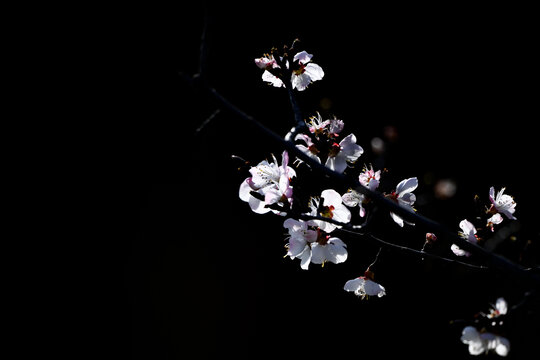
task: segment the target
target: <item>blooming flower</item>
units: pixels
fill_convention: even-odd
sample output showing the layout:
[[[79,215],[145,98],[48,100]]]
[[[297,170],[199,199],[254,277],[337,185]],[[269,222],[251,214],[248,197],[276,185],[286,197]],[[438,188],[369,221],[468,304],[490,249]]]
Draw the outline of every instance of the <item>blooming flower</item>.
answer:
[[[415,177],[403,180],[397,185],[396,190],[386,197],[398,202],[397,203],[401,206],[413,212],[416,210],[412,206],[416,200],[416,196],[412,192],[417,188],[418,184],[418,179]],[[392,218],[399,226],[403,227],[405,222],[401,217],[394,213],[390,212]],[[412,223],[407,222],[409,225],[415,225]]]
[[[380,183],[380,179],[381,171],[379,170],[375,172],[372,165],[371,168],[364,167],[363,171],[359,176],[359,182],[364,186],[368,188],[373,191],[374,190],[378,187]]]
[[[495,197],[495,191],[494,187],[491,187],[489,193],[489,198],[493,206],[487,212],[494,213],[498,212],[504,214],[507,218],[513,220],[517,220],[513,215],[514,211],[515,213],[515,208],[516,204],[512,197],[508,195],[504,194],[505,189],[504,187],[498,192]]]
[[[308,228],[316,225],[314,221],[305,222],[301,220],[287,219],[284,223],[284,227],[288,229],[290,237],[287,246],[288,250],[287,254],[291,259],[298,258],[302,261],[300,265],[302,269],[307,270],[310,263],[325,265],[323,264],[328,261],[336,264],[344,262],[347,258],[348,254],[346,248],[346,244],[340,239],[336,237],[331,237],[319,229],[315,230]]]
[[[498,317],[502,315],[506,315],[508,308],[507,301],[503,298],[501,297],[497,299],[495,304],[493,308],[489,310],[491,311],[490,312],[487,316],[489,318],[494,318]]]
[[[321,264],[324,266],[325,262],[329,261],[335,264],[342,263],[347,259],[348,255],[346,248],[346,244],[340,239],[336,237],[331,237],[328,235],[324,235],[319,231],[319,236],[317,242],[311,243],[311,249],[312,255],[311,262],[317,264]]]
[[[361,146],[356,144],[356,138],[354,134],[350,134],[344,138],[339,144],[333,143],[330,149],[327,160],[325,164],[327,167],[339,173],[343,173],[347,166],[347,162],[353,163],[362,155],[364,151]]]
[[[363,276],[347,281],[344,286],[344,290],[348,291],[352,291],[363,299],[370,296],[375,296],[381,297],[386,294],[384,287],[370,279],[369,276]]]
[[[342,200],[345,205],[349,207],[354,207],[359,206],[359,213],[361,217],[365,216],[366,212],[362,204],[365,198],[366,197],[362,194],[352,189],[349,190],[349,191],[342,196]]]
[[[503,219],[500,213],[496,213],[487,220],[487,224],[486,226],[490,228],[493,233],[494,231],[494,225],[502,223]]]
[[[322,205],[320,204],[320,200],[312,197],[311,206],[311,211],[310,215],[316,216],[320,216],[338,221],[344,223],[348,223],[351,218],[351,213],[342,203],[342,198],[334,189],[328,189],[321,192]],[[336,229],[338,225],[321,220],[313,220],[314,223],[322,230],[329,233]]]
[[[270,163],[266,160],[262,161],[256,166],[251,168],[249,171],[252,176],[244,180],[240,186],[239,191],[239,195],[240,199],[248,203],[251,209],[256,213],[263,214],[272,211],[266,205],[273,204],[279,202],[291,204],[292,198],[292,189],[289,179],[296,176],[295,170],[288,166],[289,157],[287,151],[284,151],[282,155],[282,166],[278,165],[277,160],[273,157],[274,162]],[[256,197],[252,195],[252,191],[260,195]],[[279,211],[272,210],[279,215]]]
[[[376,189],[379,185],[380,181],[380,170],[376,172],[374,171],[372,165],[370,170],[365,166],[363,171],[359,176],[359,181],[362,185],[367,187],[372,191]],[[360,212],[360,216],[364,217],[366,213],[363,204],[365,197],[364,195],[352,189],[351,189],[342,196],[342,200],[345,205],[351,207],[359,206]]]
[[[311,133],[318,137],[324,134],[329,136],[337,137],[343,129],[344,125],[343,121],[336,118],[328,120],[323,120],[320,114],[317,111],[317,116],[310,117],[310,121],[306,123],[310,132]]]
[[[298,62],[299,68],[293,71],[291,81],[293,89],[297,89],[299,91],[305,90],[310,83],[315,81],[320,80],[324,77],[324,72],[320,66],[316,64],[311,62],[312,54],[308,54],[306,51],[302,51],[294,55],[293,62]]]
[[[324,72],[320,66],[310,61],[313,55],[303,51],[301,51],[294,56],[293,61],[295,66],[292,70],[291,80],[292,88],[301,91],[305,90],[309,84],[315,81],[320,80],[324,77]],[[265,56],[255,59],[255,63],[259,68],[264,70],[262,77],[263,81],[267,82],[276,87],[284,87],[285,85],[280,77],[276,75],[276,69],[281,69],[272,55],[265,55]],[[286,68],[289,69],[289,63],[287,60],[285,63]]]
[[[267,82],[276,87],[280,87],[284,86],[282,80],[277,76],[275,74],[276,69],[280,69],[280,67],[275,59],[272,55],[265,54],[263,57],[255,59],[255,63],[259,68],[264,70],[262,77],[263,81]]]
[[[267,70],[271,69],[280,68],[276,61],[272,55],[265,54],[263,57],[255,59],[255,64],[261,69]]]
[[[474,326],[468,326],[463,329],[461,339],[462,343],[468,344],[468,350],[471,355],[478,355],[482,353],[486,353],[491,350],[494,350],[499,356],[507,356],[510,349],[510,343],[507,338],[484,331],[479,332]]]
[[[461,234],[463,238],[472,243],[475,244],[477,243],[478,239],[476,235],[476,229],[473,224],[468,221],[469,220],[463,219],[459,225],[463,232]],[[456,244],[452,244],[451,249],[456,256],[469,256],[472,255],[468,252],[459,248]]]
[[[295,137],[295,141],[296,140],[304,141],[306,145],[300,144],[296,144],[296,147],[310,157],[319,163],[321,163],[321,161],[318,155],[320,152],[319,150],[308,135],[304,134],[299,134]]]
[[[301,261],[301,269],[307,270],[312,257],[311,252],[311,243],[317,240],[318,235],[317,231],[308,229],[308,223],[301,220],[288,219],[284,222],[283,226],[288,229],[289,235],[290,235],[288,244],[286,246],[288,249],[287,255],[292,259],[298,257]]]
[[[330,120],[323,120],[320,114],[320,113],[317,112],[317,117],[314,116],[310,117],[310,121],[306,123],[310,132],[316,136],[319,136],[325,132],[327,127],[330,123]]]

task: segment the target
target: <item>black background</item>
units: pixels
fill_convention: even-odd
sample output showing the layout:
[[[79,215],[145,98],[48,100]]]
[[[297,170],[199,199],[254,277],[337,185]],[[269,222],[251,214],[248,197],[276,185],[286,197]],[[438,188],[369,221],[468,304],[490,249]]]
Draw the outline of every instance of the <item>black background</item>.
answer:
[[[517,262],[528,239],[532,241],[523,265],[531,266],[538,241],[535,192],[538,61],[530,9],[495,7],[370,7],[335,2],[328,4],[262,3],[242,4],[185,4],[157,9],[142,8],[126,36],[134,45],[130,60],[140,68],[131,80],[140,93],[135,97],[128,152],[137,154],[137,191],[133,194],[141,221],[125,258],[125,280],[132,338],[126,353],[134,358],[177,359],[192,354],[194,359],[229,355],[252,359],[264,356],[367,356],[401,354],[423,358],[443,356],[467,357],[467,347],[458,340],[465,323],[451,324],[451,320],[470,320],[502,295],[512,304],[518,302],[528,286],[501,272],[483,273],[439,262],[425,261],[393,252],[384,252],[376,268],[376,280],[386,287],[387,296],[363,301],[342,289],[346,281],[360,275],[373,260],[379,247],[362,239],[342,237],[349,247],[349,258],[344,264],[311,265],[309,271],[300,270],[299,261],[284,258],[285,231],[280,216],[254,214],[238,197],[238,186],[249,175],[231,155],[241,156],[255,164],[283,150],[250,125],[223,109],[199,133],[195,130],[219,107],[190,77],[199,71],[199,45],[207,11],[205,75],[208,83],[236,105],[277,132],[285,135],[293,121],[285,90],[273,88],[263,83],[253,59],[298,37],[301,45],[325,71],[325,78],[296,95],[306,118],[320,111],[326,118],[335,115],[346,122],[345,133],[353,132],[366,152],[359,163],[377,160],[369,145],[374,136],[384,139],[388,151],[377,161],[391,171],[384,176],[387,191],[405,177],[419,177],[417,211],[456,230],[461,219],[475,217],[473,197],[477,193],[486,204],[489,186],[505,187],[518,203],[516,215],[521,225],[515,242],[496,249]],[[531,326],[539,315],[522,310],[507,320],[512,349],[509,358],[526,358],[539,331]],[[400,230],[383,211],[376,215],[386,240],[421,249],[426,229],[411,226]],[[434,197],[434,184],[441,179],[451,179],[457,183],[457,195],[445,200]],[[388,137],[388,129],[393,129],[397,136]]]

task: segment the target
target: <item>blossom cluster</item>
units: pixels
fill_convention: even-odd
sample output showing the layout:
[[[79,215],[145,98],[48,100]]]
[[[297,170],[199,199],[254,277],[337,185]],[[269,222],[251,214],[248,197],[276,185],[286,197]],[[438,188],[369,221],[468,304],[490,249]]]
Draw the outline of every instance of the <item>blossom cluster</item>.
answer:
[[[264,160],[249,169],[250,176],[241,183],[239,190],[240,199],[248,203],[252,211],[259,214],[271,213],[285,217],[283,227],[287,230],[286,257],[299,260],[301,269],[308,270],[310,264],[343,263],[348,259],[347,245],[334,231],[351,224],[352,215],[351,211],[357,207],[360,219],[365,217],[371,200],[355,189],[349,189],[343,194],[332,188],[320,188],[315,193],[305,185],[299,192],[295,184],[305,184],[311,169],[300,160],[290,162],[288,151],[283,151],[281,158],[281,165],[273,154],[272,161]],[[346,124],[338,118],[325,119],[319,114],[306,120],[305,132],[297,134],[295,138],[297,149],[310,157],[318,163],[338,173],[352,171],[364,151],[353,133],[342,136]],[[385,288],[374,282],[374,272],[367,272],[360,276],[347,282],[343,288],[363,298],[375,295],[380,297],[386,294]],[[400,181],[395,188],[384,196],[411,211],[415,211],[413,207],[416,200],[414,192],[418,185],[418,179],[414,177]],[[372,165],[365,165],[357,176],[359,184],[373,191],[377,190],[381,182],[381,170],[374,169]],[[397,214],[389,212],[390,217],[398,226],[403,227],[406,222]]]
[[[504,221],[503,215],[510,220],[517,220],[514,215],[516,204],[512,197],[506,194],[504,194],[505,188],[502,188],[495,197],[495,190],[493,186],[489,190],[489,198],[491,205],[485,212],[486,216],[490,216],[484,221],[485,225],[483,230],[489,230],[490,232],[494,232],[495,226],[500,224]],[[477,244],[483,239],[477,235],[477,227],[472,223],[466,219],[465,219],[460,222],[459,226],[462,231],[460,233],[464,239],[473,244]],[[470,256],[471,253],[461,249],[456,244],[452,244],[451,249],[456,256]]]
[[[282,56],[275,58],[273,54],[265,54],[263,57],[255,59],[255,63],[259,68],[264,70],[262,77],[264,81],[275,87],[285,87],[286,81],[283,80],[286,71],[290,73],[290,81],[292,88],[301,91],[305,90],[310,83],[314,81],[321,80],[324,76],[324,72],[320,66],[311,62],[312,54],[308,54],[305,50],[294,55],[292,62],[292,66],[290,66],[289,61]]]
[[[502,317],[507,314],[508,308],[507,301],[503,298],[498,298],[495,304],[490,310],[489,314],[479,313],[481,321],[483,317],[488,322],[478,330],[477,327],[470,325],[465,327],[462,332],[461,340],[463,343],[468,345],[468,350],[471,355],[479,355],[484,353],[493,352],[500,356],[507,356],[510,350],[510,342],[506,337],[496,333],[496,327],[503,324]],[[493,328],[489,332],[487,327]]]
[[[285,218],[282,226],[288,232],[285,239],[286,257],[299,260],[301,269],[308,270],[311,263],[324,266],[327,263],[340,264],[348,259],[347,245],[341,237],[343,227],[354,228],[353,218],[367,218],[373,201],[365,193],[378,192],[383,180],[384,169],[375,169],[372,165],[356,166],[365,151],[354,133],[347,133],[344,121],[336,117],[324,118],[319,112],[305,120],[305,126],[295,128],[286,138],[293,140],[297,150],[313,160],[308,162],[323,165],[336,173],[356,177],[359,184],[370,191],[364,191],[360,188],[349,188],[344,193],[322,184],[318,187],[310,178],[311,167],[300,159],[290,159],[287,150],[281,154],[281,164],[273,154],[271,160],[264,160],[249,169],[249,175],[240,185],[239,198],[248,204],[253,212],[259,214],[271,213]],[[298,52],[291,58],[287,51],[279,53],[274,48],[271,53],[255,59],[255,65],[263,71],[262,80],[275,87],[284,87],[290,90],[305,91],[310,84],[323,78],[325,73],[320,66],[312,61],[313,55],[303,51]],[[505,187],[496,193],[495,188],[491,187],[488,194],[489,202],[483,215],[474,219],[475,223],[463,218],[459,224],[459,235],[466,241],[476,245],[481,245],[483,238],[493,232],[506,219],[515,220],[516,201],[509,195],[505,194]],[[469,353],[475,355],[492,351],[501,356],[506,356],[510,348],[509,340],[500,334],[490,331],[484,326],[479,328],[469,325],[463,329],[461,341],[468,345]],[[362,298],[386,296],[386,288],[374,280],[374,273],[369,266],[361,275],[345,282],[343,289]],[[396,184],[392,191],[381,193],[386,198],[414,214],[416,198],[414,192],[419,186],[418,177],[408,177]],[[501,322],[497,319],[507,313],[507,302],[501,297],[488,314],[482,317],[492,321],[492,327]],[[397,226],[416,225],[389,210],[389,217]],[[448,244],[451,251],[457,257],[468,257],[472,254],[455,244]],[[426,236],[426,245],[437,241],[437,235],[429,232]]]

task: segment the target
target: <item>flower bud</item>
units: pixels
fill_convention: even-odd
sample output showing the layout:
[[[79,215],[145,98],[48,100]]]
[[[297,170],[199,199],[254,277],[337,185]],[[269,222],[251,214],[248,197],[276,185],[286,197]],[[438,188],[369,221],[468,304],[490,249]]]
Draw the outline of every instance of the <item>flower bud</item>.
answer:
[[[432,244],[437,241],[437,236],[433,233],[426,233],[426,242],[430,244]]]

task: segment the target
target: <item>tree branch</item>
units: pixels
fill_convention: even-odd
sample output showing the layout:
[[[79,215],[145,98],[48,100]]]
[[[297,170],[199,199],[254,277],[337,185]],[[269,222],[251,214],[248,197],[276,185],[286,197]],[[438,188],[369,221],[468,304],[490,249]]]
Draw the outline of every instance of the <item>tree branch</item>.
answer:
[[[315,161],[297,148],[293,141],[286,140],[254,118],[247,114],[231,103],[213,88],[206,89],[221,105],[239,117],[255,126],[269,138],[277,142],[290,153],[302,160],[314,170],[328,177],[341,184],[351,188],[367,196],[375,202],[393,212],[408,221],[419,224],[445,238],[449,243],[454,243],[463,249],[478,256],[480,258],[486,261],[488,265],[506,273],[524,280],[540,287],[540,276],[526,271],[520,266],[503,257],[488,251],[477,245],[467,241],[454,232],[442,225],[420,214],[414,213],[394,202],[386,198],[381,194],[373,191],[363,186],[359,183],[358,179],[338,173]],[[420,253],[425,256],[431,256],[426,253]],[[389,246],[400,247],[394,244]],[[401,250],[410,252],[412,251],[403,249]]]
[[[422,250],[418,250],[386,241],[369,233],[357,232],[362,226],[357,226],[347,223],[343,223],[332,219],[319,216],[307,215],[303,214],[298,217],[303,220],[316,220],[325,221],[342,227],[338,230],[357,236],[364,236],[378,243],[379,245],[406,253],[410,255],[418,256],[425,259],[427,257],[449,263],[456,264],[479,270],[489,270],[489,267],[478,265],[476,265],[449,258],[438,255],[425,252]]]

